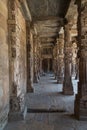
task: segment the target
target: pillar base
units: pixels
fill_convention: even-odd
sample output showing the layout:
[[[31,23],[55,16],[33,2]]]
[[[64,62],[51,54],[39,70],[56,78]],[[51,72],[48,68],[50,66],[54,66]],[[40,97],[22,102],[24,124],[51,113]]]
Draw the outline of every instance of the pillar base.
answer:
[[[39,81],[38,77],[36,76],[34,76],[34,83],[38,83]]]
[[[33,93],[34,91],[33,87],[30,87],[27,91],[27,93]]]
[[[63,90],[63,94],[66,95],[73,95],[74,93],[72,83],[71,84],[71,85],[64,84]]]
[[[24,120],[26,116],[27,112],[27,108],[26,106],[23,112],[18,111],[20,112],[11,112],[10,110],[8,117],[8,121],[17,121]]]
[[[35,71],[34,73],[34,77],[33,81],[34,83],[38,83],[39,82],[38,75]]]
[[[40,80],[40,74],[38,74],[38,80]]]
[[[63,77],[59,77],[58,79],[57,77],[57,83],[59,84],[63,84]]]
[[[72,91],[70,91],[66,89],[67,90],[63,90],[63,94],[66,95],[74,95],[74,92]]]
[[[27,93],[33,93],[34,91],[34,89],[32,83],[28,83],[27,89]]]
[[[82,120],[85,121],[83,120],[87,121],[87,96],[83,97],[85,98],[80,98],[80,97],[77,93],[74,106],[74,114],[75,116],[78,120]]]

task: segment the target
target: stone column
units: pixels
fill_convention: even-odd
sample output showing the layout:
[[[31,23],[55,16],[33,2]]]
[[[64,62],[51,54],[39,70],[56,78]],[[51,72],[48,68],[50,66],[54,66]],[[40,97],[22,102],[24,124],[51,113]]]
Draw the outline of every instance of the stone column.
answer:
[[[54,45],[53,54],[53,67],[55,78],[56,79],[57,79],[57,75],[58,73],[57,74],[58,70],[58,44],[56,43],[55,47]]]
[[[38,40],[37,51],[37,69],[38,81],[40,78],[40,60],[41,56],[40,47],[40,43],[41,45],[40,40],[38,36]]]
[[[43,72],[42,71],[42,62],[41,49],[41,44],[39,48],[40,49],[39,52],[40,60],[39,58],[40,62],[39,60],[40,64],[40,76],[41,76]]]
[[[79,58],[77,56],[76,61],[76,70],[75,68],[76,72],[75,79],[78,80],[79,78]]]
[[[10,93],[10,98],[9,96],[10,103],[9,120],[13,120],[18,121],[16,120],[24,119],[27,109],[25,103],[26,85],[26,27],[24,17],[23,17],[21,12],[19,8],[19,1],[18,3],[14,0],[9,0],[8,3],[8,31],[9,49],[9,71]],[[23,24],[21,27],[20,20],[22,20]],[[20,13],[17,12],[19,9]],[[20,17],[20,19],[17,18]]]
[[[51,71],[50,70],[50,59],[48,57],[47,61],[48,63],[48,67],[47,72]]]
[[[79,119],[83,120],[87,120],[87,0],[77,0],[78,8],[78,36],[79,50],[78,54],[79,58],[79,77],[78,90],[78,94],[76,95],[75,104],[75,116]]]
[[[38,83],[39,79],[38,81],[38,70],[37,72],[38,67],[38,63],[37,62],[38,58],[37,54],[38,52],[37,48],[38,44],[37,36],[34,36],[34,53],[33,51],[34,55],[34,83]]]
[[[32,39],[33,41],[32,33],[30,31],[30,27],[28,21],[27,24],[26,28],[27,34],[27,93],[35,91],[33,89],[33,74],[32,76],[33,72],[33,43]]]
[[[42,58],[40,53],[40,75],[41,77],[43,73],[42,66]]]
[[[72,41],[72,54],[73,52],[72,61],[72,77],[75,77],[76,75],[77,69],[77,65],[76,67],[77,63],[77,59],[78,61],[77,56],[77,43],[74,41]]]
[[[64,41],[65,39],[64,48],[64,75],[63,90],[63,94],[68,95],[73,95],[73,88],[71,74],[71,68],[72,54],[72,50],[70,40],[70,27],[68,23],[66,26],[65,24],[64,31],[64,38],[65,36]]]
[[[64,63],[64,52],[63,54],[64,50],[64,41],[63,34],[60,34],[58,41],[58,51],[59,49],[58,54],[58,70],[57,74],[58,72],[57,77],[57,83],[63,83],[63,77],[64,71],[63,73]]]

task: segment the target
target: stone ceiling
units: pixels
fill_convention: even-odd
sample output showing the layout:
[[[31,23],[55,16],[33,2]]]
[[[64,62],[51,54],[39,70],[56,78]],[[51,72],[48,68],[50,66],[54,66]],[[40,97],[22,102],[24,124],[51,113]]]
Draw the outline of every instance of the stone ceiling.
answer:
[[[45,44],[49,44],[50,42],[50,45],[54,44],[58,35],[60,28],[63,26],[64,18],[67,12],[69,5],[71,1],[72,0],[27,0],[28,6],[32,17],[32,21],[34,29],[36,30],[37,34],[39,37],[43,45]]]
[[[58,17],[58,16],[60,17],[64,17],[67,11],[69,4],[71,0],[27,0],[28,5],[32,16],[34,20],[35,19],[40,18],[38,19],[51,16],[55,16]]]

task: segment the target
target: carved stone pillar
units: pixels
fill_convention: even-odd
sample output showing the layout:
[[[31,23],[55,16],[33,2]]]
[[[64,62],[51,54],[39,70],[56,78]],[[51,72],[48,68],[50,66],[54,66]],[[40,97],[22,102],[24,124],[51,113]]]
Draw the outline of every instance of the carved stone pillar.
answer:
[[[74,41],[72,41],[72,54],[73,52],[72,61],[72,76],[75,77],[77,72],[77,59],[78,61],[77,56],[77,43]]]
[[[69,25],[67,25],[69,24],[65,25],[64,32],[65,37],[64,35],[65,39],[64,37],[65,42],[64,45],[65,43],[64,48],[64,65],[65,63],[64,68],[64,75],[63,90],[63,94],[68,95],[73,95],[73,88],[71,76],[71,68],[72,54],[72,50],[70,40],[70,34]]]
[[[35,91],[33,89],[33,40],[32,42],[33,38],[32,33],[30,31],[30,27],[28,21],[27,24],[27,28],[26,26],[27,31],[26,29],[27,33],[27,93]]]
[[[76,61],[76,67],[75,71],[76,69],[76,74],[75,78],[76,80],[79,79],[79,58],[77,56]]]
[[[76,95],[75,104],[75,116],[79,119],[83,120],[87,120],[87,0],[77,0],[78,8],[78,36],[79,50],[78,54],[79,58],[79,77],[78,90],[78,94]]]
[[[33,51],[34,55],[34,83],[38,83],[39,79],[38,81],[38,69],[37,71],[38,67],[38,62],[37,64],[38,55],[37,57],[38,49],[37,51],[38,41],[37,36],[34,36],[34,53]]]
[[[8,5],[8,11],[9,9],[8,16],[8,31],[9,49],[9,72],[10,90],[10,98],[9,96],[10,103],[9,120],[16,120],[24,119],[27,109],[25,103],[26,84],[26,52],[26,28],[25,21],[23,17],[19,8],[19,1],[17,4],[15,0],[9,0]],[[18,16],[20,16],[23,21],[23,25],[21,26],[19,19],[18,21]],[[17,12],[19,9],[20,13],[20,14]]]
[[[41,68],[40,63],[41,56],[40,47],[40,43],[41,45],[40,40],[38,36],[38,40],[37,53],[37,69],[38,81],[40,78],[40,68],[41,70],[40,66]]]
[[[43,73],[42,66],[42,62],[41,51],[40,54],[40,75],[41,77]]]
[[[40,70],[40,76],[41,76],[43,72],[42,71],[42,61],[41,50],[41,46],[40,44],[39,51],[39,58]]]
[[[58,45],[57,43],[54,47],[53,52],[53,67],[55,78],[56,80],[57,78],[57,76],[58,72],[57,74],[58,70]]]
[[[60,34],[58,41],[58,70],[57,74],[58,72],[57,77],[57,83],[63,83],[63,77],[64,71],[63,73],[64,63],[64,52],[63,54],[64,50],[64,41],[63,34]]]
[[[50,59],[49,58],[47,59],[48,65],[47,71],[49,74],[50,68]]]

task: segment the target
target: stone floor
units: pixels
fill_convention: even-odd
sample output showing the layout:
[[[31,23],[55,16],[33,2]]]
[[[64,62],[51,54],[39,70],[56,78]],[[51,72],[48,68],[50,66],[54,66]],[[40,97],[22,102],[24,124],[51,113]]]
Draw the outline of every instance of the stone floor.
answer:
[[[79,121],[75,119],[73,115],[74,107],[74,103],[75,95],[73,96],[64,96],[62,93],[62,84],[57,84],[55,79],[54,78],[53,74],[48,74],[42,77],[41,77],[40,81],[38,84],[34,84],[34,90],[35,92],[33,94],[31,93],[27,95],[27,99],[26,102],[28,109],[28,113],[26,117],[25,121],[9,122],[8,124],[4,130],[87,130],[87,121]],[[73,79],[74,91],[76,94],[77,90],[77,81]],[[32,110],[34,111],[29,111]],[[36,110],[38,111],[35,111]]]

